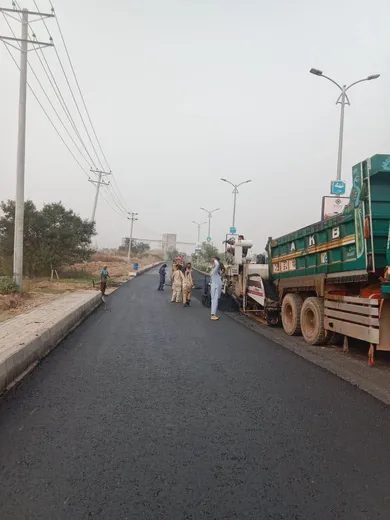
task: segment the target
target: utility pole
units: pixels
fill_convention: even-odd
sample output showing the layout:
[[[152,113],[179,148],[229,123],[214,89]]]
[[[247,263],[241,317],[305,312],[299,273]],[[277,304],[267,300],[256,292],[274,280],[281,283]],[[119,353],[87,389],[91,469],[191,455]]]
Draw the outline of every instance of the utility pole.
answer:
[[[132,244],[133,230],[134,221],[139,219],[137,217],[138,213],[130,212],[129,213],[130,217],[126,217],[131,221],[130,232],[129,242],[128,251],[128,256],[127,260],[129,264],[130,263],[131,251]]]
[[[110,182],[106,182],[102,180],[103,175],[111,175],[111,172],[106,172],[99,170],[95,170],[91,169],[90,171],[95,174],[98,174],[98,179],[97,181],[90,179],[89,180],[92,184],[96,184],[96,192],[95,197],[92,214],[92,222],[95,222],[95,218],[100,188],[101,185],[105,185],[108,186]]]
[[[14,14],[18,14],[21,18],[21,38],[8,37],[0,35],[0,40],[21,52],[20,65],[19,107],[17,158],[16,187],[15,209],[14,234],[13,279],[21,291],[23,284],[23,250],[24,228],[24,193],[25,171],[25,152],[26,130],[27,76],[27,62],[28,44],[33,44],[35,49],[49,46],[53,46],[53,43],[47,43],[29,39],[28,30],[29,24],[46,17],[54,17],[54,14],[41,13],[30,11],[26,9],[20,10],[16,9],[0,8],[0,12],[15,19]],[[35,15],[40,17],[29,21],[29,15]]]
[[[199,223],[195,221],[192,222],[197,225],[198,229],[197,240],[198,245],[200,242],[200,236],[201,226],[207,223],[208,222],[203,222]]]

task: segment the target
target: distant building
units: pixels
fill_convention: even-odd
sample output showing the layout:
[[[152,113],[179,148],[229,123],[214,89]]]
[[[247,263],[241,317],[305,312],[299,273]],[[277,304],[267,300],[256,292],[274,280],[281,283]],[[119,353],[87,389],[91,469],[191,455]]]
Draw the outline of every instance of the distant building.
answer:
[[[167,258],[168,252],[172,251],[177,249],[177,235],[175,234],[166,233],[162,235],[162,249],[164,256],[164,258]]]

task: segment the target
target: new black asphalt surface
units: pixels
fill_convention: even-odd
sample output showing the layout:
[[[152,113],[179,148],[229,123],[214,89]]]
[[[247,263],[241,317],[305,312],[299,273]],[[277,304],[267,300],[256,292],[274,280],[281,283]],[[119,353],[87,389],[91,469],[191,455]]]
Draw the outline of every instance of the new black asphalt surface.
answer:
[[[225,316],[218,322],[210,322],[208,312],[197,299],[189,309],[170,303],[170,290],[157,292],[158,274],[151,271],[125,285],[108,298],[109,310],[98,309],[53,352],[17,387],[0,401],[0,520],[162,519],[166,520],[207,519],[369,520],[390,518],[390,415],[387,407],[354,387],[255,333]]]

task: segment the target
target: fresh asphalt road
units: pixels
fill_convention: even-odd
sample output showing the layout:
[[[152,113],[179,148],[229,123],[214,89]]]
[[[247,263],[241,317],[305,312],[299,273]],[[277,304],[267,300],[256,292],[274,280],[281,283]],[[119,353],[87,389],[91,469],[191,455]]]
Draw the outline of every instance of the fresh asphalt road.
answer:
[[[210,321],[208,311],[196,299],[190,309],[169,302],[170,290],[157,293],[158,274],[150,272],[126,284],[108,298],[109,310],[98,309],[54,351],[17,387],[0,401],[0,520],[162,519],[166,520],[205,519],[369,520],[390,518],[390,415],[387,407],[354,387],[266,339],[224,315],[218,323]]]

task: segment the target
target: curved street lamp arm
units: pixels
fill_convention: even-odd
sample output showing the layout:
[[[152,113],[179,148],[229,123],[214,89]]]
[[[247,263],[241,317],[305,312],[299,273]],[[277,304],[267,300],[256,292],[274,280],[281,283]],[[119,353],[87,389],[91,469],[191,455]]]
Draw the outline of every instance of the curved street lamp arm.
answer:
[[[221,179],[221,180],[229,184],[235,188],[236,188],[236,184],[235,186],[233,183],[226,179],[222,178]]]
[[[323,74],[319,77],[322,77],[327,79],[333,83],[341,90],[343,90],[342,86],[336,82],[336,81],[329,77]]]
[[[210,212],[210,214],[215,212],[221,209],[219,208],[217,208],[213,210]]]
[[[237,188],[242,185],[248,183],[252,182],[251,180],[247,180],[242,182],[236,186]]]
[[[357,84],[362,82],[369,81],[368,78],[365,78],[354,82],[347,87],[346,87],[345,91],[349,90],[352,87]]]

